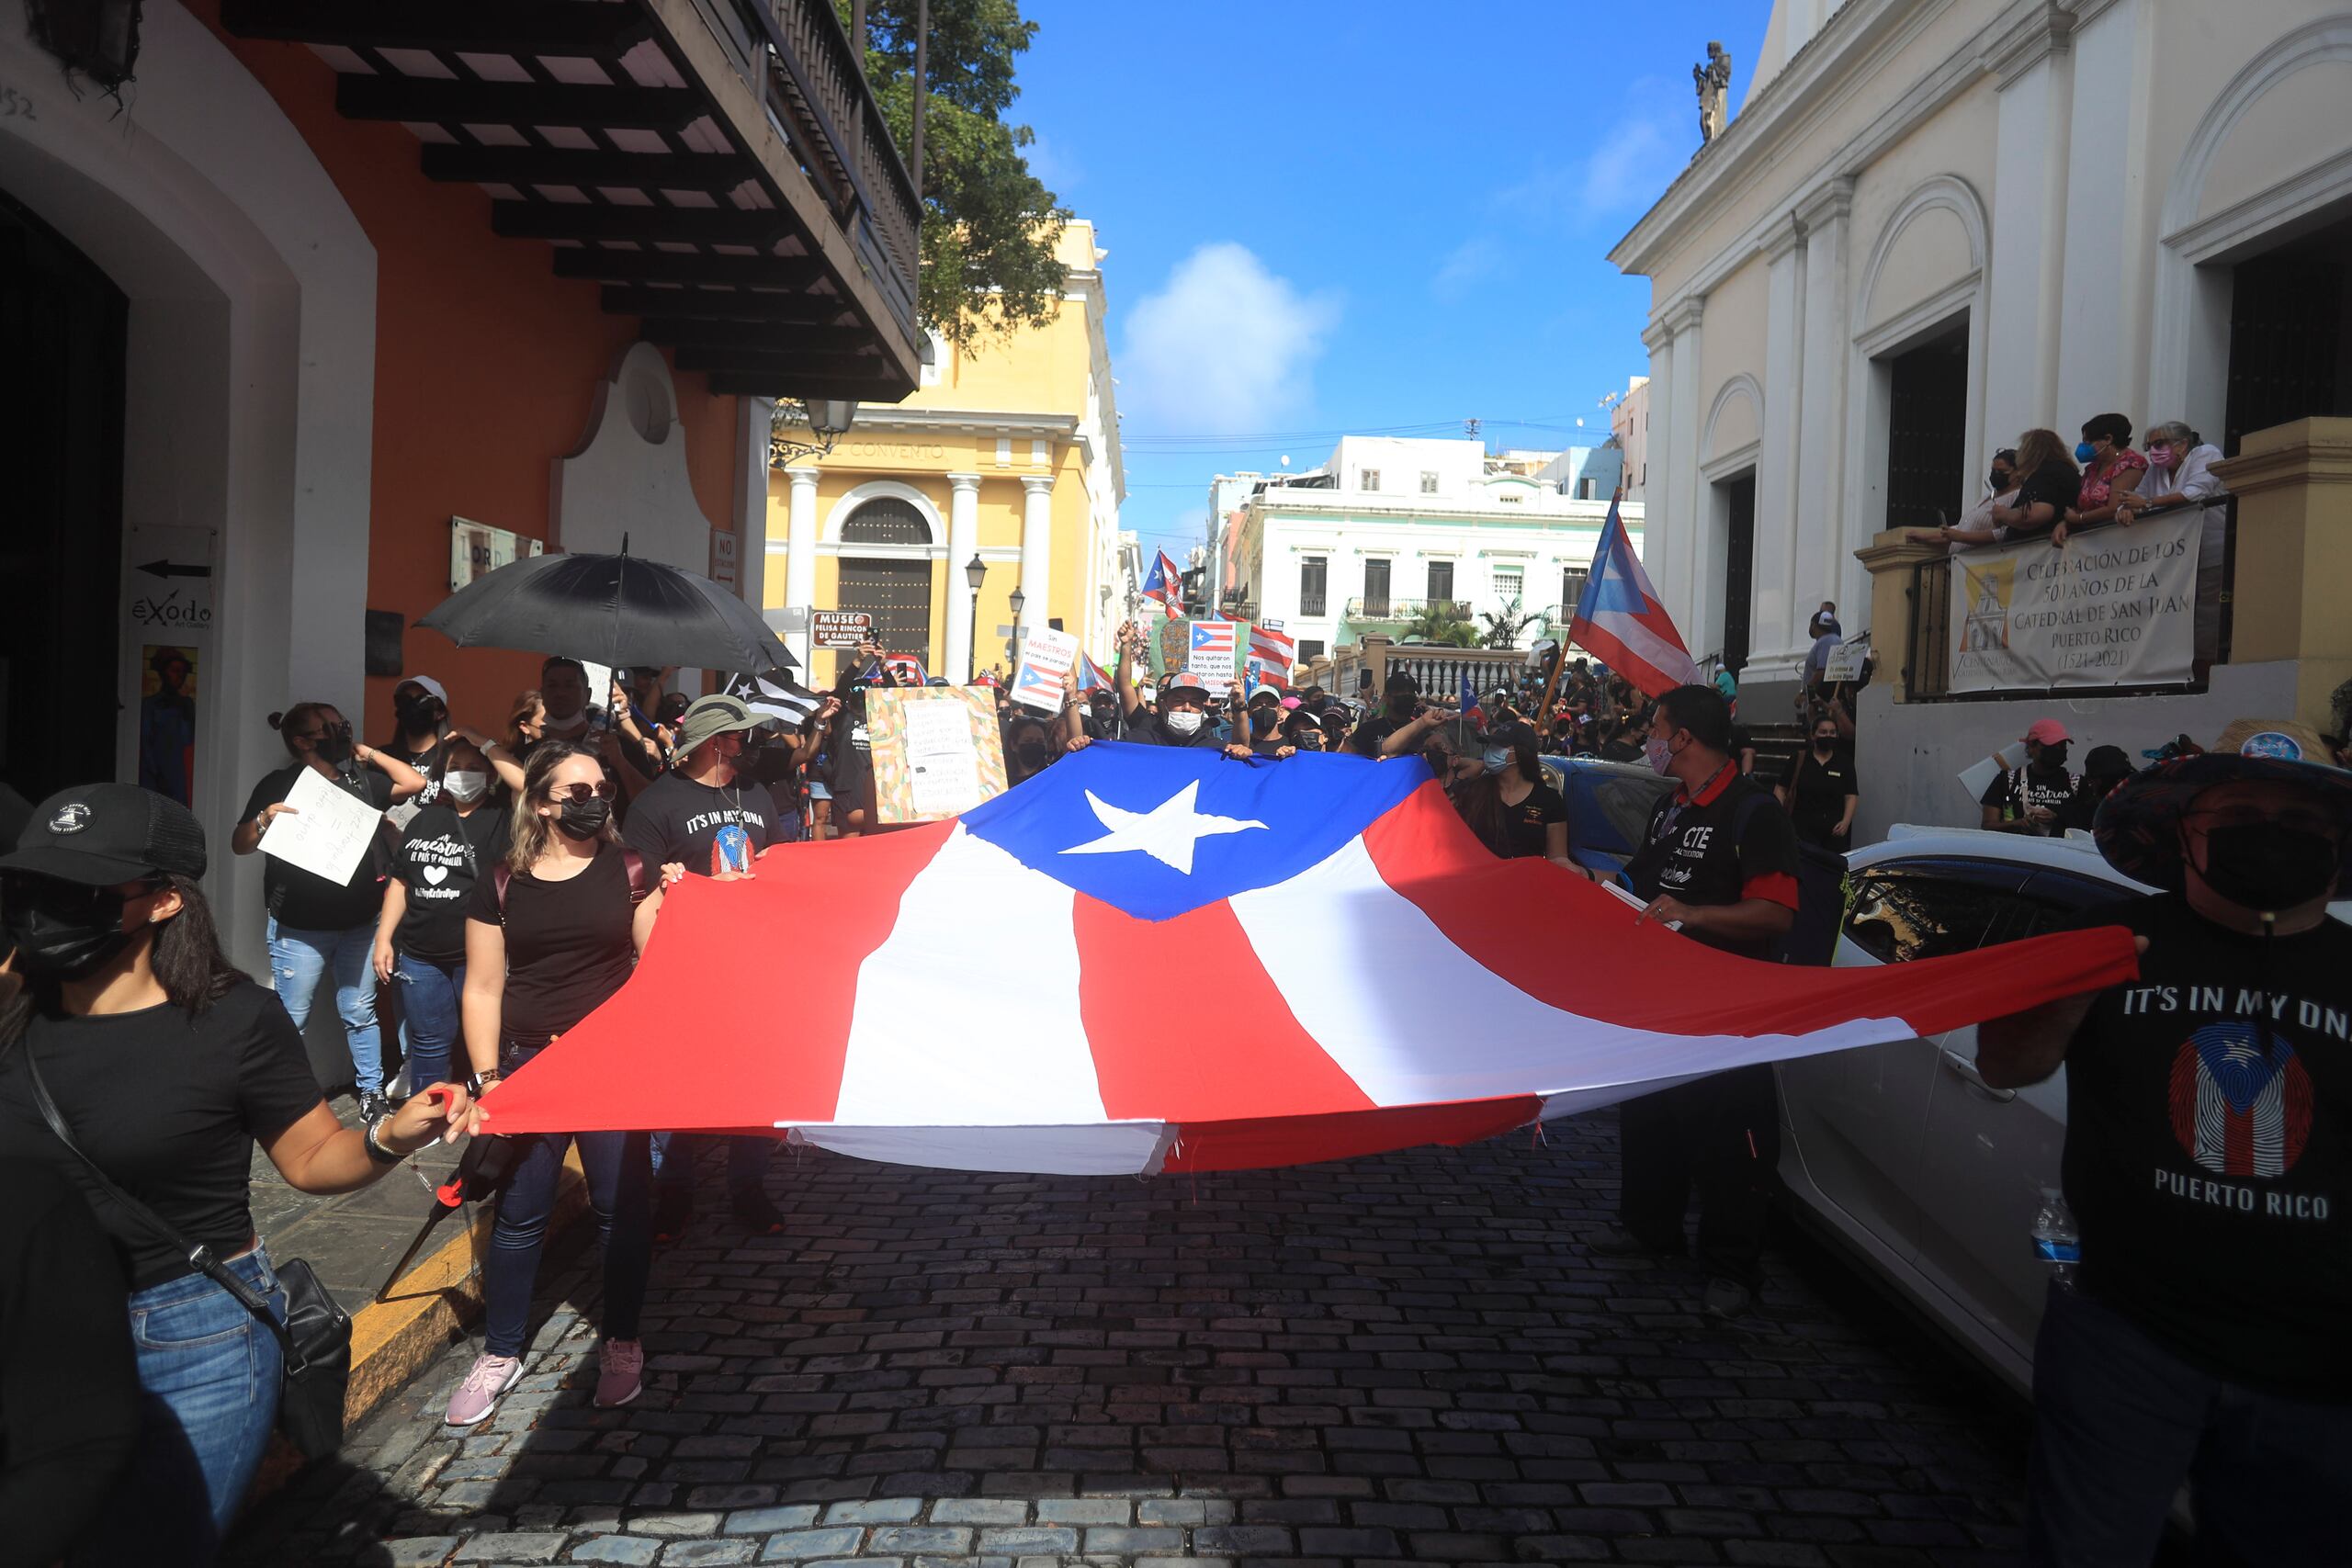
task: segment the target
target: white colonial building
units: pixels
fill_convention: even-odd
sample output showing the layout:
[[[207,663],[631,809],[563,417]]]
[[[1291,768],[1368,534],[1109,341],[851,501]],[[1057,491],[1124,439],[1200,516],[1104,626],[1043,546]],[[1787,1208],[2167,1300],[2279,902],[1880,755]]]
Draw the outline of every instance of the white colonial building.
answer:
[[[1313,472],[1260,477],[1223,521],[1222,555],[1233,591],[1257,619],[1281,621],[1297,642],[1302,663],[1375,632],[1395,637],[1435,604],[1474,617],[1512,607],[1537,618],[1520,637],[1521,647],[1567,621],[1589,568],[1610,502],[1607,490],[1585,499],[1563,453],[1519,454],[1516,462],[1492,462],[1478,440],[1346,436],[1322,467]],[[1629,502],[1623,512],[1635,548],[1642,547],[1642,509]]]
[[[2352,412],[2352,10],[2340,0],[1777,0],[1745,106],[1611,254],[1621,269],[1652,278],[1645,500],[1655,526],[1647,567],[1694,650],[1745,662],[1749,693],[1793,677],[1817,602],[1836,600],[1849,635],[1868,625],[1868,574],[1855,555],[1884,529],[1953,516],[1979,497],[1991,454],[2037,425],[2073,440],[2085,419],[2112,410],[2143,429],[2177,417],[2233,456],[2243,435],[2303,417]]]

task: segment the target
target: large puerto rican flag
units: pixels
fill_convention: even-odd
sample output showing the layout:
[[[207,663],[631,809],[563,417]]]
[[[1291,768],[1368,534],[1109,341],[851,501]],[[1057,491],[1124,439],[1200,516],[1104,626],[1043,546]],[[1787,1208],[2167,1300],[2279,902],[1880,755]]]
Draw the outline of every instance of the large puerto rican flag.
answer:
[[[872,1159],[967,1169],[1094,1174],[1272,1167],[1485,1137],[1734,1066],[1932,1034],[2134,975],[2131,935],[2112,927],[1881,968],[1798,968],[1725,956],[1647,922],[1606,892],[1541,859],[1496,860],[1473,838],[1420,761],[1316,755],[1244,763],[1215,752],[1099,742],[956,819],[863,839],[771,848],[744,882],[691,878],[670,891],[642,962],[622,991],[490,1097],[491,1131],[761,1130]]]
[[[1614,492],[1588,580],[1571,621],[1568,637],[1624,676],[1644,694],[1655,697],[1678,686],[1701,682],[1700,673],[1678,631],[1659,601],[1632,545],[1620,511],[1623,489]]]

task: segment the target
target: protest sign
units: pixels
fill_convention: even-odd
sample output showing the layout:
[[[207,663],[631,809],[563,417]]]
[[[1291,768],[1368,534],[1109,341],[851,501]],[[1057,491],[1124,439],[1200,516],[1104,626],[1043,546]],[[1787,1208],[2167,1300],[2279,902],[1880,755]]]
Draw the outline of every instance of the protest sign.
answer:
[[[1824,666],[1823,679],[1831,683],[1850,683],[1860,681],[1862,667],[1868,656],[1870,644],[1865,640],[1858,638],[1839,644],[1829,652]]]
[[[1058,713],[1064,705],[1063,682],[1073,671],[1079,656],[1079,644],[1075,635],[1050,628],[1033,628],[1026,633],[1011,694],[1013,701],[1049,713]]]
[[[1167,673],[1185,668],[1189,651],[1190,621],[1180,617],[1171,617],[1161,621],[1153,647],[1155,664],[1152,673],[1156,675]]]
[[[304,767],[284,800],[292,811],[274,817],[260,841],[261,850],[287,863],[310,872],[338,886],[346,885],[369,848],[383,817],[373,806],[322,775],[315,768]]]
[[[816,611],[809,614],[809,628],[813,647],[823,649],[854,649],[872,636],[873,617],[866,613],[837,611]]]
[[[1949,616],[1956,638],[1948,687],[1954,692],[2181,683],[2190,680],[2201,510],[2191,508],[2132,526],[2097,529],[2055,547],[2043,537],[1953,555]]]
[[[1239,642],[1238,623],[1220,620],[1201,620],[1189,623],[1187,650],[1183,668],[1219,682],[1235,680]]]
[[[1968,792],[1971,803],[1979,802],[1996,778],[2003,773],[2022,766],[2028,759],[2025,742],[2019,740],[2008,744],[1996,752],[1962,771],[1956,777]]]
[[[866,712],[878,818],[883,824],[931,821],[956,816],[1004,791],[1006,780],[1001,741],[990,694],[982,687],[879,688],[866,693]]]

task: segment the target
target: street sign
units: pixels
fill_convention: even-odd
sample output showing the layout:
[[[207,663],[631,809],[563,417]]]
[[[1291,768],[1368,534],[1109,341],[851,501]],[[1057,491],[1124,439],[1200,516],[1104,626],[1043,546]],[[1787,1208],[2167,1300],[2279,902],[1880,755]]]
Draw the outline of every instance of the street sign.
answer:
[[[1263,618],[1256,624],[1268,630],[1278,631],[1283,630],[1286,623],[1282,619]]]
[[[738,536],[730,531],[713,529],[710,534],[710,578],[714,582],[731,589],[738,587]]]
[[[449,590],[453,592],[519,558],[541,555],[546,548],[543,541],[510,531],[453,515]]]
[[[813,647],[822,649],[853,649],[872,637],[873,617],[866,613],[833,611],[813,611],[808,615]]]
[[[208,631],[213,623],[212,530],[202,528],[135,525],[130,540],[129,567],[125,573],[125,606],[128,620],[147,641],[167,643]]]
[[[799,606],[763,609],[762,613],[763,619],[771,630],[780,635],[803,633],[809,630],[811,613],[808,608]]]

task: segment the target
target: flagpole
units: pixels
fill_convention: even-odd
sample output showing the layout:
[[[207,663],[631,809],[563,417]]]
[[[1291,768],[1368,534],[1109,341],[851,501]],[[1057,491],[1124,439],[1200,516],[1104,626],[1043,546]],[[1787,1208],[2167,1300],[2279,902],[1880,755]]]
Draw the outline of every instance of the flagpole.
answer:
[[[1542,705],[1543,734],[1553,734],[1555,698],[1566,663],[1566,652],[1569,638],[1567,629],[1563,629],[1558,637],[1555,652],[1553,669],[1546,686]],[[1621,485],[1612,491],[1610,518],[1619,519],[1619,508],[1623,492]],[[1570,628],[1574,624],[1574,612],[1571,608],[1568,616]]]

